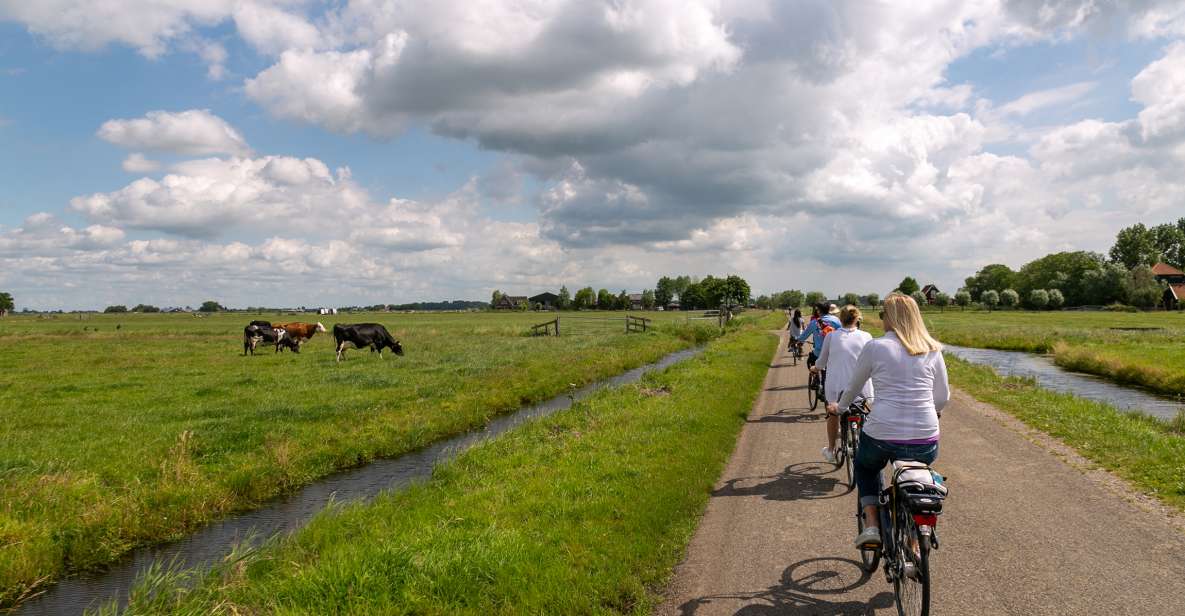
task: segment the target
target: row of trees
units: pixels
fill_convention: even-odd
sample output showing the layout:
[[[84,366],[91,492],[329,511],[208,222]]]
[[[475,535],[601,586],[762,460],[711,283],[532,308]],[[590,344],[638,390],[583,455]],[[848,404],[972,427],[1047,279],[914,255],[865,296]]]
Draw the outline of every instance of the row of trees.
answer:
[[[679,301],[682,309],[714,309],[729,305],[747,305],[751,294],[750,286],[744,279],[736,275],[721,277],[708,276],[702,279],[684,275],[675,277],[662,276],[654,289],[647,289],[641,292],[641,308],[648,310],[669,305],[672,301]],[[628,292],[622,289],[617,295],[606,289],[595,290],[591,287],[583,287],[572,294],[566,286],[561,286],[555,308],[562,310],[580,310],[585,309],[618,310],[631,308],[633,303]],[[497,305],[504,296],[502,290],[494,290],[491,299],[491,305]],[[525,304],[518,308],[527,309],[531,307]]]
[[[1185,269],[1185,216],[1175,222],[1148,227],[1141,223],[1122,229],[1117,235],[1115,243],[1109,251],[1110,261],[1122,265],[1130,270],[1138,266],[1151,266],[1161,261],[1180,269]]]
[[[1151,309],[1160,303],[1164,290],[1149,266],[1143,264],[1128,268],[1123,263],[1109,262],[1101,254],[1083,251],[1054,253],[1033,261],[1014,271],[1002,264],[988,265],[966,280],[964,289],[970,294],[972,301],[988,303],[984,295],[990,291],[995,293],[1000,305],[1007,305],[1002,294],[1011,290],[1018,296],[1015,304],[1033,308],[1069,306],[1124,304]],[[1041,290],[1049,296],[1048,301],[1042,302]]]

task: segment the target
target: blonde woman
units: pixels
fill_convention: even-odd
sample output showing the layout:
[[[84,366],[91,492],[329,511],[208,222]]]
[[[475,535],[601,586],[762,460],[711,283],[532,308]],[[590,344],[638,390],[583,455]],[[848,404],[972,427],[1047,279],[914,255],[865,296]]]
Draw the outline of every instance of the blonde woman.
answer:
[[[829,401],[826,406],[827,416],[827,446],[823,448],[822,455],[826,461],[833,464],[837,462],[834,452],[834,446],[838,437],[838,413],[839,407],[836,402],[854,372],[857,360],[866,344],[873,340],[871,335],[857,328],[862,316],[861,312],[855,305],[846,305],[839,312],[840,327],[825,337],[818,362],[809,370],[813,371],[826,370],[827,377],[824,383],[825,399]],[[860,394],[866,398],[872,398],[873,388],[872,383],[866,383]]]
[[[877,396],[864,425],[854,466],[858,495],[864,508],[865,528],[855,540],[856,547],[880,545],[877,505],[880,471],[890,460],[913,460],[930,464],[937,458],[940,414],[950,398],[947,371],[939,343],[928,333],[915,300],[908,296],[895,293],[886,298],[882,315],[886,335],[867,344],[861,353],[838,406],[846,409],[871,379]]]

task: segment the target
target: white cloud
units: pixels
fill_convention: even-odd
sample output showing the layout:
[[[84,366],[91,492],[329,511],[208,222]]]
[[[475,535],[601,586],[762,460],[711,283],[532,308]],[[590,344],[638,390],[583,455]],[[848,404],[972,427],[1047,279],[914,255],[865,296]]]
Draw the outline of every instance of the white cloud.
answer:
[[[241,134],[233,127],[207,110],[192,109],[180,112],[150,111],[143,118],[107,120],[98,130],[97,135],[106,141],[129,149],[161,151],[185,155],[200,155],[219,154],[248,155],[250,150]]]
[[[241,3],[234,9],[234,20],[240,36],[261,52],[275,54],[291,49],[310,49],[320,46],[320,34],[316,27],[300,16],[269,5],[257,3]]]
[[[1080,82],[1055,88],[1032,92],[1024,95],[999,107],[998,112],[1003,115],[1023,116],[1037,110],[1053,106],[1073,103],[1096,88],[1098,84],[1094,82]]]
[[[138,152],[134,152],[125,159],[122,164],[123,170],[132,173],[149,173],[154,172],[160,169],[161,165],[158,161],[148,159],[142,154]]]

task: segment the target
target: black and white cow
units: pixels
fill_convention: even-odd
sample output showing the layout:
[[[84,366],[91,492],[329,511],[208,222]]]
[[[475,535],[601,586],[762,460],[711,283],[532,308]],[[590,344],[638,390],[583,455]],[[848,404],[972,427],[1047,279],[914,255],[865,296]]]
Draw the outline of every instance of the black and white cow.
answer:
[[[397,355],[402,356],[404,352],[400,342],[394,339],[383,325],[372,323],[362,323],[360,324],[334,324],[333,331],[336,344],[337,362],[341,361],[347,348],[363,348],[370,347],[372,351],[377,351],[381,359],[383,349],[388,348]]]
[[[283,330],[257,324],[253,322],[244,329],[244,355],[249,354],[253,355],[258,344],[262,342],[274,345],[277,353],[286,348],[298,354],[300,349],[298,342]]]

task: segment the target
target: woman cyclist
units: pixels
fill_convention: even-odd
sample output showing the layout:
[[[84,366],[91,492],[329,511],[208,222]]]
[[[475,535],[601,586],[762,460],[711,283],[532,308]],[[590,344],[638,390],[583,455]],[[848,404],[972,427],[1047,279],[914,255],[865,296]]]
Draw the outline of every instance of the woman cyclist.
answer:
[[[808,367],[814,366],[821,351],[825,337],[829,332],[842,326],[836,315],[839,311],[834,304],[823,302],[814,307],[814,315],[807,327],[795,340],[799,342],[805,341],[808,337],[812,337],[812,348],[807,360]]]
[[[838,437],[838,401],[842,392],[855,370],[857,360],[866,344],[872,340],[872,335],[857,329],[863,314],[855,305],[846,305],[840,311],[839,317],[842,327],[825,336],[822,350],[812,371],[827,370],[828,377],[825,382],[825,399],[833,402],[827,403],[827,444],[822,451],[823,458],[830,463],[835,463],[834,446]],[[871,398],[873,394],[873,387],[871,383],[865,383],[860,393],[865,398]]]
[[[792,312],[788,325],[789,335],[789,344],[791,352],[794,346],[800,344],[796,340],[801,334],[805,326],[805,323],[800,308],[795,308]]]
[[[868,343],[861,353],[838,406],[843,409],[850,405],[871,378],[877,396],[864,424],[854,465],[855,480],[860,501],[864,508],[865,528],[856,538],[855,546],[878,546],[880,542],[877,506],[880,470],[891,460],[913,460],[930,464],[937,458],[940,413],[950,398],[947,372],[940,345],[927,331],[916,302],[909,296],[894,294],[885,299],[883,315],[885,335]]]

